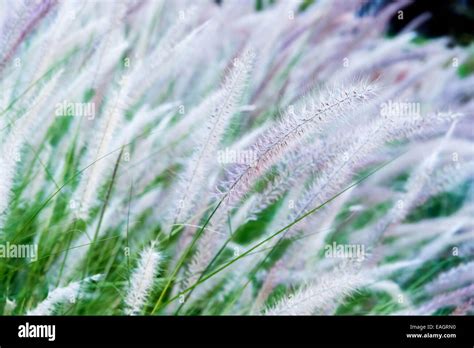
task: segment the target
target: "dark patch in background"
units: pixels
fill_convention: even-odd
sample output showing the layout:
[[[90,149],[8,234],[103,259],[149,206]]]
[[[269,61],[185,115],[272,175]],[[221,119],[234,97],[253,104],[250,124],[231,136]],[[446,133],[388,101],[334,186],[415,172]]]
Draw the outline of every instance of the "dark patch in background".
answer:
[[[474,41],[474,0],[414,0],[412,3],[402,8],[403,14],[403,20],[398,19],[398,14],[392,17],[387,31],[389,35],[394,35],[398,33],[412,21],[424,14],[430,14],[429,18],[417,27],[417,32],[422,36],[428,38],[447,36],[451,38],[451,44],[466,45]],[[364,15],[377,13],[392,1],[388,0],[371,0],[362,6],[360,13]]]

